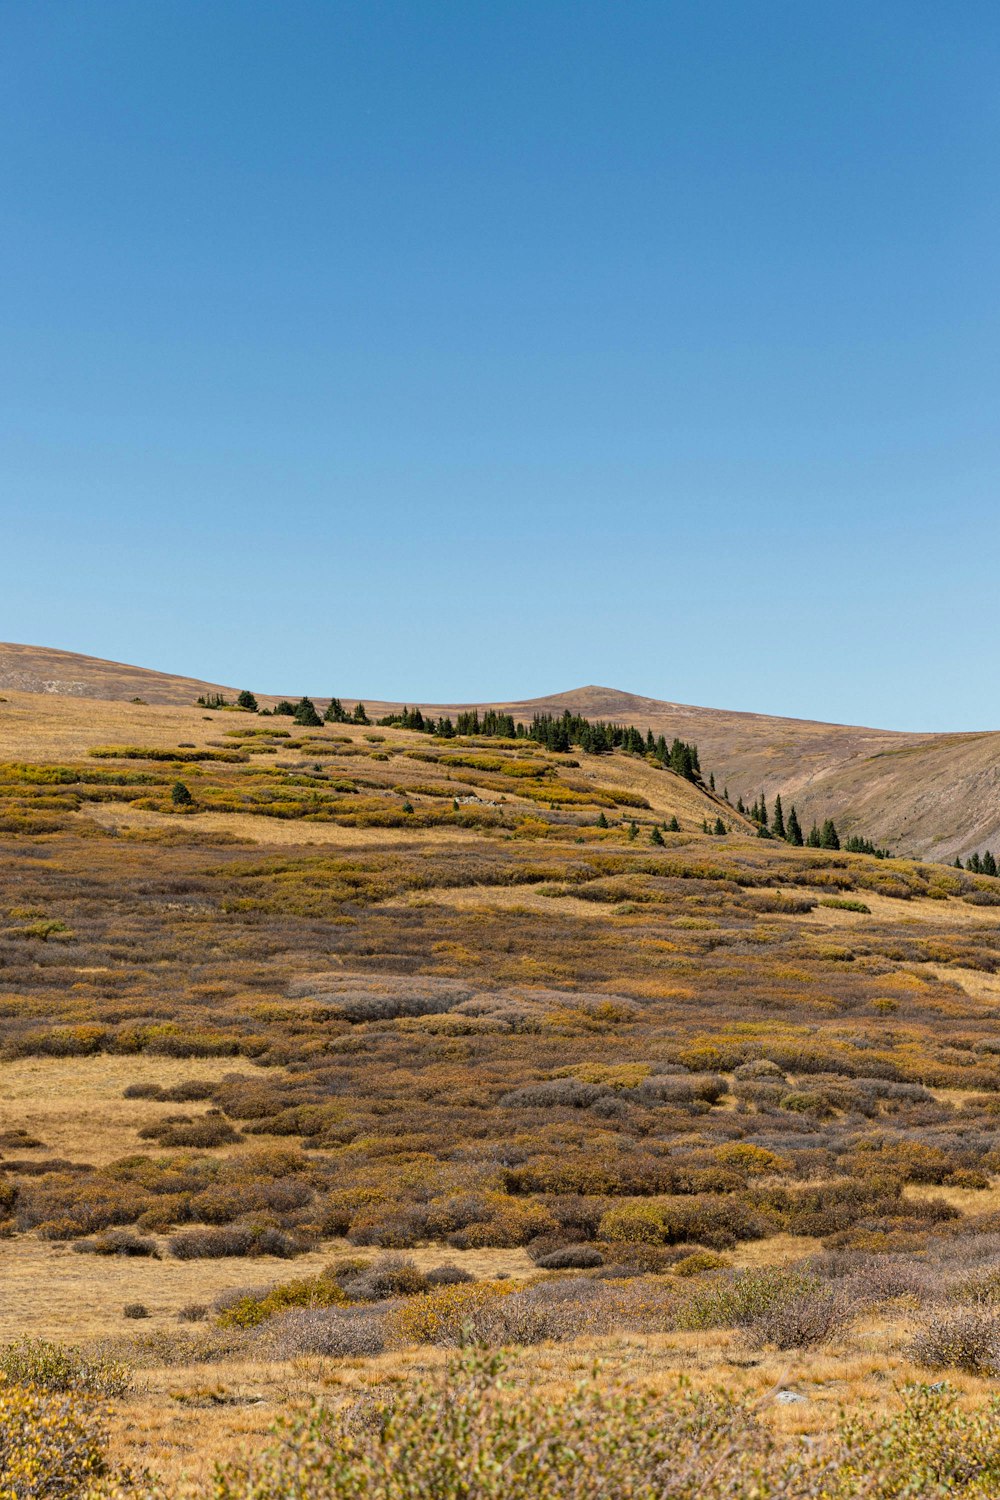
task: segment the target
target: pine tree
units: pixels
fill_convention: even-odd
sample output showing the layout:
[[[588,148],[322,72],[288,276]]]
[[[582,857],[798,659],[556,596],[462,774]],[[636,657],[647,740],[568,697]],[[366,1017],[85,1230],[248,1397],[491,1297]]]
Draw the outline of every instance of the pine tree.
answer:
[[[322,723],[313,703],[308,697],[303,697],[295,708],[293,716],[293,722],[298,725],[306,727],[321,727]]]
[[[989,876],[997,876],[997,863],[991,850],[987,849],[983,857],[982,864],[982,873]]]
[[[171,793],[171,798],[172,804],[176,807],[189,806],[193,804],[194,799],[188,787],[182,781],[178,781],[172,786]]]
[[[664,846],[664,840],[662,834],[658,825],[654,825],[651,832],[650,839],[651,844],[658,846]]]
[[[638,826],[634,819],[629,826],[628,837],[630,841],[636,840],[638,833]]]
[[[966,867],[968,871],[977,874],[981,873],[981,861],[977,850],[972,855],[968,857]]]
[[[370,723],[364,704],[362,702],[358,702],[355,707],[352,717],[352,722],[356,724],[366,725]]]
[[[746,810],[743,800],[742,795],[739,794],[737,802],[737,812],[745,816]]]
[[[675,814],[674,816],[673,814],[668,825],[668,831],[675,832],[680,832],[681,830],[679,822]]]
[[[287,700],[281,700],[274,706],[273,713],[276,716],[285,716],[290,717],[294,716],[295,710],[295,706]]]
[[[821,847],[821,836],[820,829],[814,821],[806,842],[807,846],[813,848],[817,848]]]
[[[332,697],[324,715],[325,722],[343,723],[348,722],[349,717],[344,708],[339,698]]]
[[[239,694],[237,700],[237,706],[242,709],[252,712],[257,712],[258,708],[258,703],[253,693],[248,690],[242,690]]]
[[[715,784],[714,773],[710,773],[709,783],[710,789],[714,794],[715,791]]]
[[[759,802],[759,821],[765,828],[768,826],[769,820],[765,794],[761,791]]]
[[[786,839],[790,844],[801,847],[804,842],[802,831],[795,808],[794,803],[790,811],[786,829]]]
[[[824,822],[820,835],[820,847],[827,849],[840,850],[840,840],[832,819],[828,818]]]
[[[774,837],[780,839],[786,839],[787,835],[780,794],[778,794],[775,800],[774,811],[771,823],[771,830]]]
[[[963,864],[961,858],[957,855],[954,862],[954,868],[961,870],[963,869]]]
[[[723,799],[728,805],[730,801],[728,790],[728,785],[723,790]]]
[[[715,836],[721,836],[727,834],[727,828],[721,817],[717,816],[715,821],[714,830]]]
[[[603,829],[607,829],[609,825],[603,809],[599,814],[596,826]]]

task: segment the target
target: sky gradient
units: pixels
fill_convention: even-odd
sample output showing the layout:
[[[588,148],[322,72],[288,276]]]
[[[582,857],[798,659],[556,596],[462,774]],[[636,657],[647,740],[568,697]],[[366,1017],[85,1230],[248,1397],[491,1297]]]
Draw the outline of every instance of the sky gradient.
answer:
[[[998,293],[1000,286],[1000,10],[992,3],[607,0],[409,0],[211,0],[11,0],[0,18],[0,638],[71,649],[258,689],[429,702],[525,697],[594,682],[698,704],[915,729],[1000,728]]]

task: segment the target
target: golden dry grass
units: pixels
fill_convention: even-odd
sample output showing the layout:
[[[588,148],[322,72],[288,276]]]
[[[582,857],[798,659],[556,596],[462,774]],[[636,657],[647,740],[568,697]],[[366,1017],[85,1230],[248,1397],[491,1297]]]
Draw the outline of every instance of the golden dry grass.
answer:
[[[122,1098],[123,1089],[130,1084],[153,1083],[168,1087],[187,1080],[219,1080],[236,1066],[232,1058],[197,1058],[177,1059],[131,1055],[123,1057],[103,1054],[59,1060],[33,1057],[0,1062],[0,1131],[22,1128],[42,1140],[45,1149],[17,1156],[53,1156],[76,1162],[102,1164],[139,1151],[150,1152],[150,1143],[139,1140],[137,1130],[181,1109],[194,1116],[203,1113],[206,1106]]]

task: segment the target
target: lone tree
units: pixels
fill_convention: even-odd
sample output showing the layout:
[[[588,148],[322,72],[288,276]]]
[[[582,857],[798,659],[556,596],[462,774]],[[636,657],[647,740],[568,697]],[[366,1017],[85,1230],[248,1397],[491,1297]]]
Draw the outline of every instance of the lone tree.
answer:
[[[653,845],[659,846],[663,846],[665,842],[663,838],[662,833],[658,825],[654,825],[651,832],[650,841]]]
[[[237,700],[237,706],[241,709],[256,713],[258,710],[258,703],[253,693],[248,690],[242,690],[239,694]]]
[[[171,798],[172,804],[176,807],[185,807],[193,805],[194,799],[188,787],[182,781],[177,781],[173,786],[171,790]]]
[[[349,721],[349,717],[344,708],[339,698],[333,697],[330,701],[324,715],[325,722],[338,723],[344,723]]]
[[[715,820],[714,829],[714,834],[717,836],[724,836],[727,832],[727,828],[721,817],[717,816]]]
[[[668,831],[675,832],[680,832],[681,830],[679,822],[675,814],[673,815],[670,820],[669,824],[667,826]]]
[[[789,815],[786,830],[786,839],[790,844],[801,847],[804,843],[803,835],[794,804],[793,803]]]
[[[322,722],[312,701],[307,697],[303,697],[296,706],[293,715],[293,722],[298,725],[308,727],[320,727]]]

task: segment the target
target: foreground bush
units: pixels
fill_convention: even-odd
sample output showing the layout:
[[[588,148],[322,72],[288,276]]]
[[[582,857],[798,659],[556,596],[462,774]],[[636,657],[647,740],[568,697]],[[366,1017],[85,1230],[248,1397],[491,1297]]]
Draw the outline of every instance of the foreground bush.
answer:
[[[84,1399],[69,1393],[54,1395],[33,1386],[0,1386],[0,1494],[7,1500],[73,1500],[87,1491],[106,1471],[106,1435],[101,1417]]]
[[[921,1386],[906,1388],[899,1411],[885,1417],[844,1418],[836,1435],[822,1445],[814,1437],[781,1442],[749,1411],[720,1394],[679,1391],[670,1397],[588,1381],[553,1403],[547,1396],[506,1383],[502,1358],[477,1355],[454,1362],[445,1373],[417,1379],[390,1401],[340,1416],[322,1407],[285,1425],[275,1446],[255,1463],[228,1467],[216,1473],[211,1500],[454,1500],[654,1500],[915,1500],[994,1496],[1000,1483],[1000,1402],[972,1414],[958,1409],[956,1392]]]
[[[40,1339],[24,1339],[0,1347],[0,1375],[8,1385],[29,1386],[40,1391],[102,1397],[118,1397],[128,1393],[132,1385],[131,1373],[125,1364],[101,1357],[91,1357],[72,1347]]]

